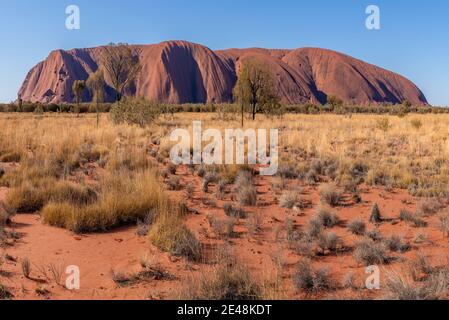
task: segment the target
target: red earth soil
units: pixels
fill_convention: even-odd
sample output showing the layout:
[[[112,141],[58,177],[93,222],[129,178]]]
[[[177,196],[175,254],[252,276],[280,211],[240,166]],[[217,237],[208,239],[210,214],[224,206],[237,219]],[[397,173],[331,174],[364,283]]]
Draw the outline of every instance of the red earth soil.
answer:
[[[184,201],[194,212],[186,218],[186,223],[205,247],[205,258],[203,263],[194,263],[160,252],[144,237],[137,236],[137,226],[122,227],[106,233],[81,235],[42,224],[38,214],[30,215],[17,214],[12,218],[13,222],[9,229],[15,229],[20,239],[2,248],[3,253],[12,257],[14,261],[8,260],[1,266],[0,282],[11,291],[17,299],[175,299],[189,277],[204,275],[211,266],[207,257],[212,257],[216,249],[226,244],[232,248],[239,261],[247,265],[254,277],[260,281],[273,276],[276,264],[281,265],[280,272],[282,287],[280,299],[327,298],[380,298],[384,296],[384,285],[380,291],[338,289],[334,292],[312,296],[306,296],[294,288],[293,278],[298,262],[303,259],[292,251],[281,237],[286,218],[292,219],[297,228],[304,228],[320,203],[317,188],[302,185],[297,179],[288,183],[287,189],[302,189],[302,198],[311,204],[310,208],[302,210],[290,210],[281,208],[278,203],[278,195],[272,190],[272,177],[256,177],[259,206],[244,208],[249,213],[259,213],[262,218],[261,230],[254,236],[249,236],[245,220],[239,220],[235,229],[238,236],[229,240],[215,236],[207,220],[207,215],[211,214],[220,219],[226,219],[222,207],[225,202],[234,202],[236,194],[230,187],[223,201],[216,199],[214,184],[206,194],[201,189],[201,179],[191,174],[187,168],[181,167],[177,172],[183,186],[190,184],[195,186],[195,193],[191,199],[186,199],[184,191],[167,191],[172,198]],[[344,225],[355,218],[362,218],[368,222],[373,203],[378,203],[385,221],[377,227],[384,236],[401,235],[411,243],[417,232],[427,234],[427,240],[419,244],[413,244],[412,250],[404,254],[392,254],[398,257],[388,268],[402,268],[421,251],[436,264],[447,264],[449,242],[438,228],[438,220],[435,216],[428,219],[428,228],[415,229],[397,219],[401,209],[416,210],[417,200],[401,190],[388,191],[366,187],[361,190],[362,203],[354,204],[349,197],[345,197],[344,205],[333,209],[343,224],[330,230],[341,237],[345,246],[351,246],[359,239],[347,231]],[[335,255],[320,256],[312,260],[314,265],[328,268],[336,282],[341,282],[350,271],[355,274],[360,286],[366,280],[365,268],[354,260],[351,253],[340,253]],[[175,277],[170,280],[144,280],[123,288],[113,281],[112,272],[136,273],[141,269],[140,262],[143,255],[154,256],[161,268]],[[49,270],[50,265],[64,267],[75,264],[81,270],[81,289],[76,291],[70,291],[56,284],[54,280],[45,278],[40,270]],[[25,279],[21,269],[21,263],[26,257],[32,264],[31,279]],[[4,187],[0,192],[0,201],[4,200],[7,191]],[[43,295],[36,289],[46,288],[49,292]],[[376,227],[368,224],[370,231]]]

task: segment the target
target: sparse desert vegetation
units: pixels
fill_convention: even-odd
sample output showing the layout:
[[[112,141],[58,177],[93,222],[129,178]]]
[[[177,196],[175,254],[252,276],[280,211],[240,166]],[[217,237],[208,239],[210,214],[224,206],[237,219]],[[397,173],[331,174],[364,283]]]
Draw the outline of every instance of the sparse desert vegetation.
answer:
[[[55,257],[76,258],[77,246],[99,246],[107,259],[115,259],[111,251],[116,245],[139,255],[128,243],[157,257],[157,264],[111,267],[100,272],[111,281],[97,284],[125,294],[155,298],[172,298],[174,288],[182,287],[181,298],[198,299],[321,298],[342,296],[357,299],[411,299],[448,298],[447,271],[442,266],[449,248],[449,220],[448,216],[449,146],[446,139],[449,117],[444,114],[417,114],[401,117],[390,115],[287,114],[280,116],[258,115],[256,121],[245,119],[246,128],[281,128],[280,166],[277,176],[259,176],[257,166],[217,165],[172,165],[169,158],[171,130],[176,127],[191,129],[193,120],[202,119],[206,128],[239,128],[241,118],[234,112],[228,112],[225,120],[220,113],[160,113],[153,110],[146,123],[134,123],[130,120],[115,124],[107,114],[99,114],[98,126],[96,114],[0,113],[0,246],[15,263],[5,258],[0,266],[0,298],[64,296],[64,291],[47,287],[47,283],[60,282]],[[386,282],[379,292],[360,289],[366,266],[378,265],[384,270]],[[49,242],[49,249],[33,247],[32,255],[15,241],[20,237]],[[15,283],[14,272],[25,277],[30,290],[25,295]],[[232,258],[216,257],[223,247],[232,247]],[[69,245],[70,250],[58,249],[52,233]],[[427,257],[414,260],[418,252],[425,252]],[[149,285],[160,290],[149,295]]]

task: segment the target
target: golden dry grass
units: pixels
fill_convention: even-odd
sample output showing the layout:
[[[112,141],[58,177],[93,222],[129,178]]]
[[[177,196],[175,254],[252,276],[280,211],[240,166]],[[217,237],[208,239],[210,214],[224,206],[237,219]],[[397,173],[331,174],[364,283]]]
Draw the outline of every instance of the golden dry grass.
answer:
[[[169,205],[169,201],[161,189],[155,173],[151,171],[133,173],[125,172],[102,179],[99,184],[97,200],[87,204],[77,203],[72,203],[65,201],[52,201],[43,208],[41,214],[44,222],[55,226],[62,227],[77,232],[82,232],[103,231],[119,225],[135,222],[139,219],[143,220],[148,215],[156,215],[163,210]]]
[[[161,250],[176,256],[183,256],[193,261],[199,261],[201,257],[202,249],[201,243],[197,239],[193,233],[185,226],[181,210],[177,207],[172,205],[164,208],[165,210],[159,213],[154,224],[151,228],[149,234],[149,239],[155,246]]]
[[[5,173],[0,180],[1,184],[10,187],[6,201],[10,207],[20,213],[39,211],[44,223],[78,232],[88,232],[103,231],[125,224],[133,223],[151,216],[154,223],[150,230],[149,239],[162,250],[197,261],[201,255],[201,245],[192,233],[185,226],[182,220],[183,214],[179,206],[169,199],[159,178],[158,173],[149,160],[148,149],[151,140],[159,136],[160,131],[167,133],[165,127],[156,127],[152,129],[144,129],[127,125],[115,126],[105,116],[98,129],[94,117],[90,115],[83,117],[48,115],[44,116],[1,114],[0,123],[4,129],[0,134],[0,155],[15,153],[20,155],[21,162],[16,168]]]
[[[449,141],[447,137],[449,129],[449,114],[395,116],[360,115],[346,116],[324,114],[326,115],[286,115],[281,118],[270,118],[259,116],[256,122],[247,120],[244,128],[280,128],[281,166],[288,166],[301,177],[311,180],[323,175],[346,188],[361,183],[407,189],[414,195],[426,197],[449,195]],[[13,188],[8,200],[19,211],[32,211],[40,209],[49,202],[71,202],[72,197],[79,198],[87,191],[65,181],[80,178],[74,173],[82,170],[85,163],[94,163],[114,175],[120,175],[122,171],[150,170],[151,165],[147,156],[149,143],[156,139],[161,141],[159,154],[167,156],[172,144],[169,140],[170,131],[175,127],[191,129],[193,120],[202,120],[203,129],[216,128],[223,131],[227,128],[239,128],[238,118],[222,120],[217,114],[195,114],[189,113],[161,119],[147,130],[136,126],[123,125],[114,126],[105,114],[97,129],[95,115],[88,115],[78,118],[68,115],[0,114],[0,156],[5,162],[20,161],[20,165],[16,170],[7,172],[0,180],[0,184]],[[233,181],[239,169],[235,166],[228,166],[221,169],[226,180]]]
[[[0,184],[9,188],[6,204],[18,212],[39,212],[44,223],[78,232],[103,231],[152,216],[152,224],[149,228],[148,239],[161,250],[197,261],[202,258],[202,249],[195,233],[187,228],[184,214],[177,204],[169,200],[151,152],[157,149],[155,160],[166,161],[172,144],[168,138],[174,128],[191,128],[193,120],[202,120],[203,128],[232,129],[240,127],[238,117],[223,119],[217,114],[197,114],[187,113],[161,118],[148,128],[126,125],[114,126],[104,114],[97,129],[95,115],[84,115],[79,118],[69,115],[0,114],[0,165],[11,162],[0,179]],[[286,115],[282,118],[267,118],[259,115],[256,122],[246,121],[245,128],[280,129],[280,155],[282,171],[279,175],[279,185],[284,185],[283,178],[297,177],[309,184],[327,184],[327,189],[321,189],[323,202],[333,205],[339,204],[335,189],[355,193],[360,184],[380,185],[389,188],[402,188],[419,197],[447,197],[449,193],[449,114],[409,115],[405,117],[368,115],[343,116],[326,114],[322,115]],[[270,296],[271,284],[263,288],[256,286],[245,268],[228,270],[225,265],[218,265],[199,288],[195,288],[194,297],[220,298],[224,287],[229,286],[229,295],[248,298]],[[239,173],[250,169],[246,166],[203,167],[205,178],[209,173],[218,172],[224,182],[240,184]],[[357,254],[361,262],[385,261],[384,252],[370,243],[359,244]],[[292,207],[300,206],[301,196],[293,194],[287,199],[280,186],[279,194],[282,202],[291,202]],[[447,216],[441,216],[441,229],[447,235]],[[244,292],[232,292],[234,284],[243,286]],[[173,177],[173,171],[168,169],[167,178]],[[356,233],[366,233],[355,225]],[[421,205],[421,211],[428,211],[427,206]],[[323,247],[323,252],[332,248]],[[278,294],[277,283],[274,293]]]
[[[100,128],[96,128],[94,116],[88,116],[81,118],[62,116],[7,115],[3,114],[0,119],[2,130],[0,134],[0,155],[6,152],[20,154],[21,161],[15,168],[6,172],[0,180],[1,184],[11,188],[6,199],[8,205],[18,212],[32,212],[40,210],[44,221],[52,225],[66,228],[77,232],[103,230],[144,217],[152,210],[157,211],[167,205],[168,201],[158,180],[157,173],[151,166],[147,158],[148,130],[127,126],[114,126],[105,117]]]
[[[249,120],[245,121],[245,128],[280,129],[281,165],[292,166],[305,177],[313,168],[315,162],[320,160],[323,171],[317,173],[327,175],[342,186],[360,178],[367,184],[406,189],[413,195],[425,197],[444,196],[449,195],[449,141],[447,137],[449,130],[449,115],[444,114],[410,115],[404,117],[392,116],[365,115],[361,114],[349,116],[325,114],[321,115],[286,115],[281,118],[268,118],[261,116],[254,122]],[[211,114],[183,114],[176,116],[171,125],[191,129],[193,120],[202,120],[204,130],[209,128],[226,129],[240,128],[238,118],[233,121],[224,121]],[[162,139],[162,149],[169,150],[171,145],[167,136]],[[419,120],[421,126],[415,126]]]

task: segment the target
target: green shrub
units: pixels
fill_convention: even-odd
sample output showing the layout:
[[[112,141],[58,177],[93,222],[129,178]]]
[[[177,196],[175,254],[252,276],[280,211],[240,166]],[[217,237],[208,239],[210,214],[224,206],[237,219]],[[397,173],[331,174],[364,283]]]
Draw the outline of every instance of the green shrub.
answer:
[[[140,127],[144,127],[150,124],[159,117],[160,113],[160,107],[159,105],[148,102],[143,98],[124,98],[121,102],[113,105],[110,112],[112,120],[115,124],[119,124],[123,123],[140,125]]]

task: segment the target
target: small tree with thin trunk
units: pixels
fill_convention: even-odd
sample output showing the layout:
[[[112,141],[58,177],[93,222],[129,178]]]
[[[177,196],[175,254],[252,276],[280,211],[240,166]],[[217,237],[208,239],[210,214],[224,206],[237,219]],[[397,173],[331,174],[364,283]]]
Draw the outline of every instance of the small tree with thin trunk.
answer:
[[[247,60],[243,64],[239,73],[237,82],[234,89],[234,98],[241,105],[242,119],[242,126],[243,124],[243,113],[245,108],[250,110],[253,120],[255,120],[256,114],[261,111],[266,111],[279,106],[279,97],[275,89],[275,81],[271,72],[261,63],[251,60]]]
[[[77,105],[77,111],[76,109],[77,116],[79,116],[80,110],[80,105],[85,88],[86,90],[86,85],[85,81],[80,80],[76,80],[73,84],[72,89]]]
[[[130,86],[137,76],[141,69],[138,55],[133,52],[130,46],[123,44],[111,44],[111,45],[104,47],[101,58],[101,66],[104,71],[105,78],[109,81],[116,93],[116,101],[120,102],[126,88]]]
[[[88,79],[86,84],[90,91],[93,96],[93,101],[95,102],[97,119],[97,129],[99,125],[99,103],[104,101],[104,92],[105,82],[104,77],[103,70],[99,69],[98,70],[90,75]]]

